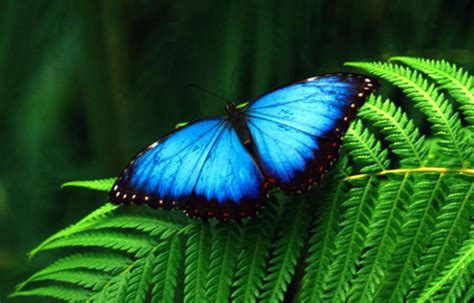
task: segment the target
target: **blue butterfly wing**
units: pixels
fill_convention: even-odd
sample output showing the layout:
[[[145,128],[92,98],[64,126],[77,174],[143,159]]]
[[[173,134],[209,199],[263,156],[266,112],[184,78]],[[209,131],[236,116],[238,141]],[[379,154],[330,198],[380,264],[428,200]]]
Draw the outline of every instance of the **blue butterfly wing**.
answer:
[[[241,143],[236,132],[224,118],[211,118],[198,121],[181,128],[151,145],[132,160],[124,170],[110,193],[110,201],[117,203],[125,203],[147,204],[153,207],[170,209],[179,208],[191,216],[197,216],[205,218],[216,217],[220,219],[232,218],[236,219],[247,216],[253,216],[265,200],[264,179],[263,175],[256,163]]]
[[[323,173],[330,167],[337,156],[341,142],[340,138],[347,129],[350,121],[354,118],[357,110],[371,93],[378,88],[379,84],[376,79],[354,74],[329,74],[324,76],[311,78],[276,90],[266,94],[249,105],[246,111],[248,127],[254,142],[257,158],[269,182],[277,185],[285,191],[290,192],[302,190],[320,180]]]

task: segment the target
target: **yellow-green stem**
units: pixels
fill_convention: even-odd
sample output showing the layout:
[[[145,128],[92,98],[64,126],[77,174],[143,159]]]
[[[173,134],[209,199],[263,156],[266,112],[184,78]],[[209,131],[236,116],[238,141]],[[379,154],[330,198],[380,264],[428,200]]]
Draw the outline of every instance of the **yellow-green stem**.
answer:
[[[425,173],[429,172],[442,173],[456,173],[474,175],[474,169],[467,168],[453,169],[446,168],[440,167],[422,167],[418,168],[394,169],[378,171],[380,172],[361,174],[349,176],[343,179],[343,181],[347,181],[375,176],[381,176],[389,174],[394,174],[417,173]]]

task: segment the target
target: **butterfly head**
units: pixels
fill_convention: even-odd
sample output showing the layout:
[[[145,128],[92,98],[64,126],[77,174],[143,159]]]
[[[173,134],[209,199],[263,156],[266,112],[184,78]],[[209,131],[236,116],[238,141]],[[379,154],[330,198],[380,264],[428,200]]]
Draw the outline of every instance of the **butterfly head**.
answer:
[[[228,102],[225,108],[227,115],[232,123],[234,123],[240,120],[242,113],[242,112],[234,102]]]
[[[227,103],[225,107],[226,112],[230,114],[230,113],[236,109],[236,104],[233,102],[231,101]]]

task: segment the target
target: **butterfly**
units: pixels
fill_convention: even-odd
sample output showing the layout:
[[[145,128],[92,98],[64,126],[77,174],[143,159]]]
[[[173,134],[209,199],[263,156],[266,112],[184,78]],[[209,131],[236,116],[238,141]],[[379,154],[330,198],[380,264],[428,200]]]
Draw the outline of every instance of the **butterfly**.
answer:
[[[244,105],[226,104],[226,115],[197,120],[177,129],[148,146],[131,160],[116,181],[109,194],[110,201],[119,204],[146,204],[154,208],[179,209],[192,217],[240,220],[245,217],[255,217],[257,213],[266,203],[270,186],[277,187],[288,193],[305,191],[321,179],[337,158],[342,136],[355,116],[358,109],[373,91],[379,88],[378,80],[363,75],[348,73],[339,73],[314,77],[273,90]]]

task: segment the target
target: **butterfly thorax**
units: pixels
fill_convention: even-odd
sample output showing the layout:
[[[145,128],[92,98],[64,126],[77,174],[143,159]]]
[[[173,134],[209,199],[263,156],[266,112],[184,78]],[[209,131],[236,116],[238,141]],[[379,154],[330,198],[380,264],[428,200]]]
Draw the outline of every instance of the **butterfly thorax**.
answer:
[[[248,128],[246,122],[245,112],[245,108],[238,107],[235,103],[229,102],[226,106],[227,118],[228,120],[236,131],[242,143],[247,147],[252,143],[252,139]]]

